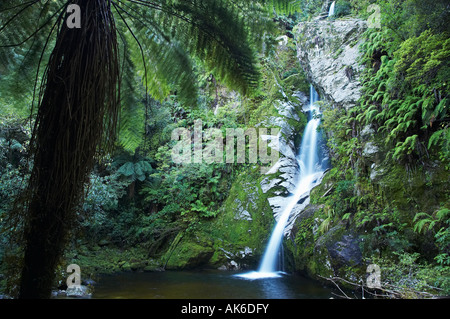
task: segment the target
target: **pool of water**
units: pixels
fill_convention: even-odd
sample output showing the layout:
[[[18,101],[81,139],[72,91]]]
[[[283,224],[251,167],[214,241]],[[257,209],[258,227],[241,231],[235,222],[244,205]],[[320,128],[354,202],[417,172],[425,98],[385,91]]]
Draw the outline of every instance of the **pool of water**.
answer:
[[[235,275],[239,273],[208,270],[203,271],[171,271],[159,272],[123,273],[112,275],[103,275],[98,280],[92,297],[98,299],[307,299],[311,298],[318,299],[327,299],[332,297],[331,290],[312,280],[297,275],[283,274],[278,278],[247,279]]]

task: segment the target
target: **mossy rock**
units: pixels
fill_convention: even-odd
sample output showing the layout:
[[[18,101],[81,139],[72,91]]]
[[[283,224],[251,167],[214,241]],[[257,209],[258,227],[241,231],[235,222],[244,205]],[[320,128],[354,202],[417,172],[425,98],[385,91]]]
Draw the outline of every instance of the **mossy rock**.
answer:
[[[163,266],[159,260],[151,259],[150,258],[147,262],[146,266],[143,269],[144,272],[157,272],[162,271],[164,270],[162,266]]]
[[[83,275],[108,274],[124,271],[130,271],[141,270],[147,266],[147,252],[145,248],[138,246],[124,250],[116,247],[104,247],[99,250],[95,250],[96,246],[90,248],[82,245],[79,250],[78,254],[68,262],[78,264],[80,267]]]
[[[210,260],[214,253],[214,250],[210,243],[194,240],[187,238],[181,241],[173,250],[169,250],[163,257],[162,260],[165,260],[165,269],[170,270],[178,270],[198,268],[200,267],[207,266]]]
[[[323,206],[310,204],[304,211],[304,216],[299,216],[293,228],[293,239],[285,241],[286,246],[292,255],[294,271],[303,272],[314,278],[339,276],[339,277],[348,279],[353,278],[364,272],[363,256],[361,251],[359,235],[352,230],[347,229],[343,223],[338,224],[322,234],[318,231],[318,227],[322,221],[319,217]]]
[[[313,251],[310,257],[306,263],[306,271],[313,277],[326,277],[337,276],[348,280],[356,277],[364,271],[363,257],[359,246],[360,238],[354,234],[345,229],[344,225],[338,224],[320,237],[315,241]]]
[[[173,241],[169,248],[161,258],[161,263],[168,269],[219,268],[231,262],[238,264],[238,268],[256,267],[263,253],[267,241],[270,235],[274,220],[270,206],[267,200],[268,194],[264,194],[261,189],[260,184],[265,175],[261,174],[259,165],[245,168],[232,184],[228,197],[223,204],[216,218],[199,222],[188,231],[179,233]]]
[[[267,199],[268,195],[263,193],[260,186],[260,182],[266,176],[260,173],[259,166],[242,173],[233,184],[228,197],[223,206],[220,214],[211,226],[211,236],[217,240],[216,246],[237,255],[239,251],[243,250],[247,247],[251,248],[253,252],[252,257],[256,257],[261,256],[264,250],[265,243],[270,235],[270,231],[274,222],[271,208]],[[219,254],[224,254],[220,251]]]

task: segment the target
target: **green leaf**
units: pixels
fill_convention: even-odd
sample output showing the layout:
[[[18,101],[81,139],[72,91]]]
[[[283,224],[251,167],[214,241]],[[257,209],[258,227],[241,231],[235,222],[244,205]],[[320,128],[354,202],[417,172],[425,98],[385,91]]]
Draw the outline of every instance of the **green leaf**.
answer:
[[[129,177],[134,175],[135,174],[135,170],[134,165],[132,162],[127,162],[120,167],[117,172],[118,173],[124,176]]]

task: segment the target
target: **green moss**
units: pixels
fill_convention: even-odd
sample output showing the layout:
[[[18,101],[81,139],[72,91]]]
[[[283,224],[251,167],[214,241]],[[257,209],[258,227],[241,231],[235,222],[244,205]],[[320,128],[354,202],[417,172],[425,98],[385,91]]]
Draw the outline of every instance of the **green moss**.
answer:
[[[221,244],[226,246],[230,245],[238,249],[242,249],[245,247],[255,248],[260,254],[264,247],[262,243],[266,241],[271,226],[274,220],[270,206],[267,200],[268,194],[264,194],[259,186],[260,182],[265,176],[260,173],[259,166],[247,171],[243,172],[232,185],[229,196],[225,202],[221,214],[211,229],[213,237],[223,240]]]
[[[293,233],[293,239],[285,241],[286,243],[286,247],[291,251],[293,255],[294,267],[294,271],[306,271],[308,267],[307,264],[311,258],[313,254],[314,244],[314,236],[312,231],[314,223],[314,216],[310,216],[312,217],[302,219],[300,222],[297,220],[292,231]]]
[[[140,246],[124,249],[109,247],[105,247],[96,250],[83,245],[76,254],[66,262],[69,263],[74,263],[79,265],[81,269],[83,277],[91,277],[97,274],[107,274],[124,271],[135,271],[142,270],[148,266],[154,264],[154,261],[149,260],[146,249]]]
[[[183,237],[183,239],[172,249],[166,252],[166,253],[162,258],[165,264],[165,269],[169,269],[178,270],[196,268],[208,265],[210,260],[214,253],[214,250],[212,246],[212,242],[205,237],[201,238],[192,235]]]
[[[230,258],[239,263],[254,266],[259,260],[263,251],[274,221],[271,209],[267,200],[268,194],[263,194],[258,183],[266,176],[261,174],[259,165],[245,167],[232,184],[229,194],[221,207],[217,217],[197,225],[184,234],[181,240],[178,235],[171,247],[161,259],[168,269],[182,269],[198,267],[219,267],[227,263]],[[242,256],[240,252],[250,247],[252,254],[247,256]],[[180,243],[176,242],[178,237]]]

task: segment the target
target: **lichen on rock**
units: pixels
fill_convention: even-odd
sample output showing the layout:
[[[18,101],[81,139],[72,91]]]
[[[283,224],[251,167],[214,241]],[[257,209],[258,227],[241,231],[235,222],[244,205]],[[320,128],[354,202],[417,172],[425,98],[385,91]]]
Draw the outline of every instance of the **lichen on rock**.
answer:
[[[367,28],[366,22],[360,19],[348,18],[347,19],[331,20],[317,20],[310,22],[303,22],[298,24],[294,29],[294,34],[297,40],[297,56],[310,82],[315,86],[322,98],[327,100],[336,106],[340,106],[349,109],[355,106],[361,96],[360,89],[359,75],[362,69],[358,62],[360,54],[359,47],[361,43],[360,36]]]

